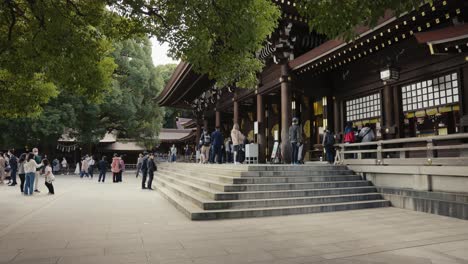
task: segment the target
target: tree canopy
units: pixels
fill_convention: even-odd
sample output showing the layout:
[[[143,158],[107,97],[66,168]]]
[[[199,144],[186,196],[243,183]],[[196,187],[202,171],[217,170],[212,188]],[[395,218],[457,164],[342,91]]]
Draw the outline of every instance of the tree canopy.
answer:
[[[163,74],[155,68],[151,59],[151,44],[147,38],[140,38],[121,41],[113,44],[115,48],[111,55],[117,66],[113,78],[112,85],[103,93],[100,105],[91,102],[84,96],[80,96],[68,91],[63,91],[56,97],[50,100],[44,107],[42,113],[35,117],[28,117],[12,119],[0,119],[0,124],[3,132],[0,136],[0,145],[21,147],[25,144],[30,145],[44,144],[48,142],[54,144],[61,135],[66,132],[72,138],[76,138],[80,143],[87,144],[96,143],[108,132],[114,131],[118,133],[118,137],[135,139],[148,147],[154,146],[164,113],[152,99],[161,91],[165,84],[165,80],[170,73],[171,66]]]
[[[0,116],[12,118],[37,116],[48,101],[62,93],[82,97],[90,103],[100,103],[112,87],[113,74],[117,66],[112,56],[114,42],[150,35],[169,44],[171,56],[191,63],[195,70],[217,81],[220,86],[234,83],[239,87],[255,87],[257,74],[264,65],[254,54],[264,46],[267,37],[275,28],[281,15],[279,8],[270,0],[245,0],[241,1],[223,0],[210,1],[204,0],[102,0],[85,1],[71,0],[10,0],[0,2]],[[374,25],[387,9],[395,10],[397,14],[417,7],[422,1],[412,0],[403,1],[395,0],[297,0],[299,12],[308,19],[311,28],[332,38],[337,37],[352,38],[356,25]]]

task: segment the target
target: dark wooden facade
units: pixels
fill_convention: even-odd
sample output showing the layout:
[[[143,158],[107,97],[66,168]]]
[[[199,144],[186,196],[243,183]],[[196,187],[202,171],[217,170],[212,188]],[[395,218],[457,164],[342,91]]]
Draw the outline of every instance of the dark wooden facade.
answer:
[[[431,131],[426,127],[434,124],[434,133],[455,133],[467,131],[463,120],[468,120],[468,69],[467,59],[468,34],[464,34],[464,23],[468,23],[467,14],[467,1],[435,1],[396,19],[390,11],[379,21],[379,25],[373,29],[363,28],[355,29],[359,36],[355,41],[346,43],[340,40],[329,40],[317,35],[308,35],[300,18],[282,20],[276,37],[281,38],[281,28],[292,23],[296,39],[310,39],[296,42],[290,52],[294,54],[294,59],[273,60],[267,57],[265,70],[259,75],[259,86],[251,89],[223,89],[223,96],[211,107],[207,107],[201,116],[210,121],[208,127],[214,129],[216,116],[227,134],[237,120],[244,134],[253,134],[253,122],[259,120],[259,139],[263,159],[268,157],[274,141],[274,130],[278,131],[286,161],[288,161],[288,143],[286,132],[293,116],[299,117],[303,128],[308,158],[318,157],[313,153],[320,153],[321,134],[326,126],[338,134],[342,133],[346,122],[351,120],[356,127],[368,122],[373,123],[379,139],[423,136]],[[403,104],[408,102],[405,86],[428,85],[428,80],[455,74],[456,80],[449,79],[450,85],[456,81],[457,88],[450,91],[459,95],[450,95],[451,101],[422,107],[409,111]],[[179,86],[168,84],[159,100],[164,105],[177,105],[170,102],[169,91],[188,89],[187,94],[200,94],[210,85],[208,80],[183,85],[183,75],[177,73],[172,83],[180,83]],[[382,81],[380,71],[388,66],[398,70],[399,78],[393,81]],[[436,44],[422,41],[418,35],[428,32],[437,32],[426,38],[437,39]],[[353,113],[352,107],[364,107],[371,113],[357,114],[350,120]],[[315,38],[315,44],[308,49],[302,45]],[[443,38],[448,34],[459,34],[454,38]],[[424,99],[433,96],[425,89]],[[434,46],[443,52],[434,55]],[[424,98],[422,94],[416,94],[415,98]],[[193,100],[186,95],[183,100]],[[283,8],[283,12],[294,12]],[[432,99],[431,104],[437,102]]]

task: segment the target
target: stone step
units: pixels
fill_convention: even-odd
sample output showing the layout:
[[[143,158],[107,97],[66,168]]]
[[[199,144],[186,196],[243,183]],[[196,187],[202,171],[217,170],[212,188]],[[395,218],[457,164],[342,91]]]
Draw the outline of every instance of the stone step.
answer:
[[[224,170],[240,172],[243,171],[298,171],[323,170],[348,170],[347,166],[341,165],[331,165],[327,164],[313,165],[286,165],[254,164],[237,165],[229,164],[206,164],[184,163],[177,163],[176,166],[180,168],[196,168],[206,170]],[[165,164],[171,166],[174,164]]]
[[[378,193],[347,194],[341,195],[320,196],[308,197],[277,198],[269,199],[241,200],[229,200],[219,201],[209,200],[200,196],[196,193],[171,183],[163,181],[159,181],[159,184],[170,190],[179,196],[190,201],[200,208],[207,210],[235,209],[246,208],[270,207],[285,206],[291,206],[313,204],[338,203],[356,201],[375,200],[382,199],[382,196]]]
[[[219,169],[215,170],[211,169],[207,170],[202,167],[199,168],[195,167],[171,166],[165,166],[161,168],[166,170],[177,171],[182,171],[187,172],[198,175],[203,174],[217,175],[224,178],[233,177],[235,178],[240,177],[285,177],[308,176],[315,176],[338,175],[356,175],[350,170],[314,170],[303,172],[305,171],[246,171],[224,170]]]
[[[202,197],[213,200],[232,200],[255,199],[263,199],[280,198],[295,197],[318,196],[332,195],[351,194],[374,192],[377,191],[375,187],[370,185],[354,187],[336,188],[320,188],[312,189],[290,190],[262,191],[253,191],[231,192],[225,192],[214,190],[204,186],[174,178],[168,177],[163,174],[158,173],[155,178],[158,180],[162,180],[180,186],[197,194]]]
[[[353,187],[362,186],[367,186],[371,184],[369,181],[360,180],[344,181],[316,182],[294,183],[281,183],[259,184],[238,184],[224,185],[220,183],[190,176],[188,176],[173,172],[169,173],[165,173],[169,175],[163,175],[163,177],[170,177],[170,178],[192,183],[212,189],[220,191],[229,192],[256,191],[290,190],[306,189],[327,188]]]
[[[202,178],[207,179],[224,184],[251,184],[274,183],[300,183],[311,182],[332,181],[362,180],[361,176],[352,174],[348,175],[330,175],[324,176],[320,175],[312,176],[286,176],[264,177],[243,177],[223,176],[216,174],[212,173],[208,173],[197,171],[190,171],[182,169],[175,168],[171,169],[163,168],[159,171],[167,173],[175,172],[181,174],[190,176],[194,176],[198,178]]]
[[[215,210],[204,210],[197,207],[190,201],[179,196],[167,188],[161,185],[157,185],[160,194],[170,201],[174,206],[185,214],[192,220],[208,220],[234,218],[258,217],[313,213],[328,212],[357,209],[372,208],[385,207],[390,205],[388,201],[379,199],[375,200],[322,204],[289,206],[268,207],[235,209]]]

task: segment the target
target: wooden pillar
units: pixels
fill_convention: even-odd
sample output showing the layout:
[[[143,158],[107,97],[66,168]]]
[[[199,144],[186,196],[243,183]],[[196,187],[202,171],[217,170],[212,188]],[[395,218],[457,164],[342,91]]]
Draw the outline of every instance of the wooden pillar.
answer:
[[[233,124],[238,124],[240,127],[239,120],[239,104],[237,100],[237,98],[235,98],[233,104]]]
[[[289,80],[290,74],[289,76],[290,70],[288,65],[289,64],[285,63],[281,65],[281,76],[280,80],[281,84],[281,152],[283,159],[283,163],[291,163],[291,145],[289,139],[289,128],[291,125],[291,86]]]
[[[257,119],[258,127],[257,142],[259,146],[259,163],[264,163],[265,161],[265,148],[266,144],[265,133],[265,109],[263,101],[263,96],[259,94],[257,94]]]
[[[395,138],[395,121],[394,114],[395,116],[394,102],[394,98],[393,87],[389,85],[385,85],[383,91],[383,130],[384,138],[386,139],[390,139]]]
[[[334,113],[333,120],[334,118],[333,123],[334,123],[333,128],[334,128],[333,132],[336,134],[337,134],[343,131],[341,129],[341,124],[343,123],[341,119],[341,100],[335,97],[333,97],[333,115]]]
[[[308,135],[307,136],[304,132],[304,157],[309,159],[310,161],[310,151],[312,148],[312,123],[313,121],[311,117],[312,116],[311,112],[313,111],[313,107],[312,107],[310,98],[305,96],[302,96],[301,107],[301,120],[303,132],[308,131]],[[305,154],[309,152],[309,155]]]
[[[215,127],[217,127],[221,128],[221,112],[217,110],[216,109],[215,116]]]

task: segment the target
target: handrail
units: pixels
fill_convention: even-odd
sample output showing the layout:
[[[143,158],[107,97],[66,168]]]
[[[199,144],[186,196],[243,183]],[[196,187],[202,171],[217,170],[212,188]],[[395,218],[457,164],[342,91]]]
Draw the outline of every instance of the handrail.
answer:
[[[399,139],[381,140],[371,142],[335,144],[336,151],[335,160],[335,164],[347,164],[388,165],[392,164],[419,165],[464,165],[468,164],[468,143],[463,143],[468,141],[468,133],[459,133],[450,135],[423,137],[416,137]],[[444,154],[443,150],[455,150],[459,151],[458,157],[453,157],[453,153],[447,157],[440,156]],[[439,145],[439,141],[462,140],[459,144],[455,144]],[[411,158],[406,156],[412,152],[418,152]],[[409,143],[422,143],[418,145],[404,146]],[[394,146],[400,144],[400,147]]]
[[[397,139],[381,140],[369,142],[357,143],[345,143],[335,144],[335,146],[337,146],[341,147],[345,145],[349,147],[356,146],[368,146],[380,144],[391,144],[408,143],[417,142],[440,141],[446,140],[463,139],[468,139],[468,133],[457,133],[459,134],[454,134],[438,136],[420,137],[416,137]]]

